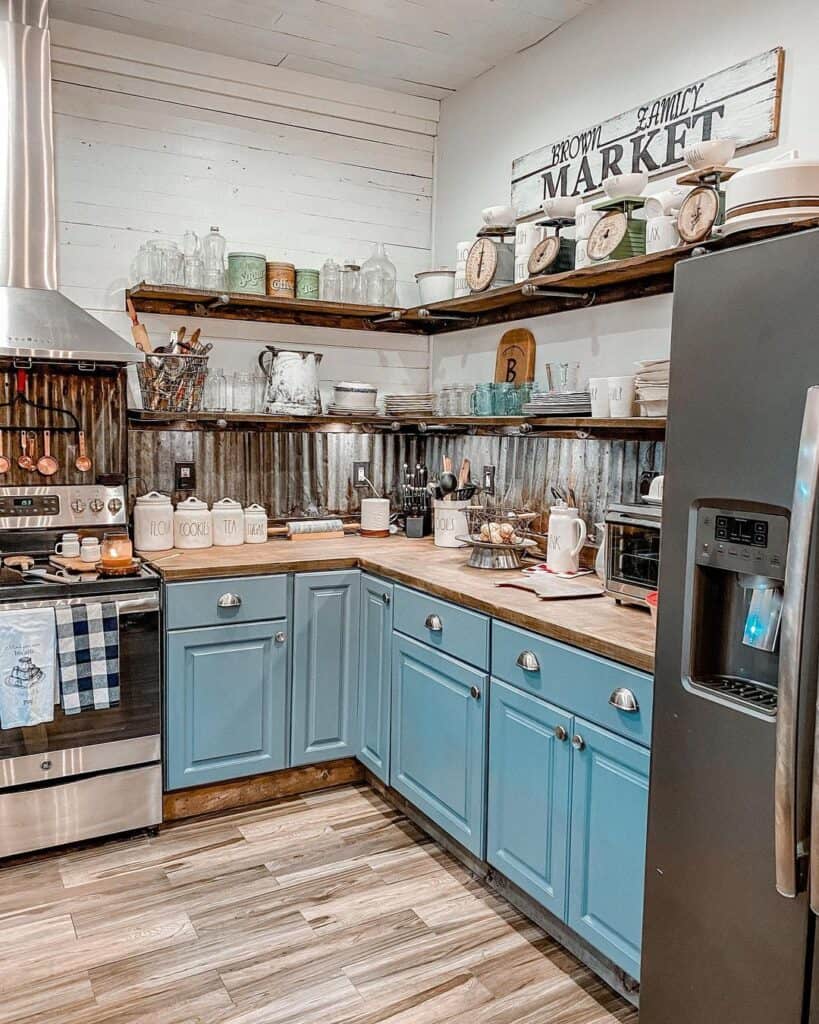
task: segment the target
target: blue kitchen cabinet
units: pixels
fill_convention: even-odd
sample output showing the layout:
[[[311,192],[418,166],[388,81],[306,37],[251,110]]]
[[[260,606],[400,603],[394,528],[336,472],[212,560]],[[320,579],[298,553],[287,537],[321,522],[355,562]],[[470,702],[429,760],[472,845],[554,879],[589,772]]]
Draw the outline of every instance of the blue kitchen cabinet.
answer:
[[[393,584],[364,573],[361,578],[361,624],[360,647],[359,698],[360,743],[359,758],[383,783],[389,784],[391,681],[391,656],[393,592]]]
[[[290,765],[297,766],[357,755],[359,746],[359,732],[357,715],[360,631],[360,572],[355,570],[298,574],[295,578],[293,621],[293,655]]]
[[[646,749],[580,718],[575,718],[572,737],[573,757],[568,923],[572,928],[634,978],[639,979],[650,755]]]
[[[286,767],[287,619],[173,631],[167,634],[165,732],[166,785],[169,790],[238,778]]]
[[[573,718],[564,711],[492,678],[491,684],[487,840],[487,861],[559,918],[565,920],[569,833],[572,748],[569,743]]]
[[[391,785],[414,805],[471,852],[480,857],[484,856],[487,728],[488,724],[487,674],[408,637],[395,633],[393,641],[391,757],[390,775]]]

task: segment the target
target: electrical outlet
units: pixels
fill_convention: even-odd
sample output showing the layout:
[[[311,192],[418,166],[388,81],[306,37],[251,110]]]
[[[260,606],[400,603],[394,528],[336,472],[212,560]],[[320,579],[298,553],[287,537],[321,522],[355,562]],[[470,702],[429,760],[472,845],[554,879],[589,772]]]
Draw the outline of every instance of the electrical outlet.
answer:
[[[495,495],[495,477],[496,467],[493,465],[484,465],[482,473],[482,488],[484,492],[490,495]]]
[[[175,462],[175,489],[178,491],[193,491],[196,487],[196,467],[194,462]]]
[[[353,466],[353,483],[354,487],[358,487],[367,486],[367,482],[370,476],[370,465],[369,461],[354,461]]]

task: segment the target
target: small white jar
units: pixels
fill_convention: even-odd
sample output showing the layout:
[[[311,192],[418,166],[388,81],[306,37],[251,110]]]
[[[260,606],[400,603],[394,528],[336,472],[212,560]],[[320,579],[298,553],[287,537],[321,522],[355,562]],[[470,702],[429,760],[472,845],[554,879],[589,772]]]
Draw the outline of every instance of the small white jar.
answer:
[[[134,547],[140,551],[160,551],[173,549],[174,543],[174,516],[170,496],[158,492],[152,491],[136,498],[134,510]]]
[[[212,504],[213,546],[238,546],[243,544],[245,539],[245,516],[239,501],[229,498],[224,498]]]
[[[206,503],[192,496],[177,504],[174,514],[174,547],[181,549],[190,549],[207,548],[212,546],[212,515]]]
[[[267,533],[268,525],[266,509],[260,505],[255,503],[245,508],[244,517],[245,543],[263,543],[267,541],[268,537]]]

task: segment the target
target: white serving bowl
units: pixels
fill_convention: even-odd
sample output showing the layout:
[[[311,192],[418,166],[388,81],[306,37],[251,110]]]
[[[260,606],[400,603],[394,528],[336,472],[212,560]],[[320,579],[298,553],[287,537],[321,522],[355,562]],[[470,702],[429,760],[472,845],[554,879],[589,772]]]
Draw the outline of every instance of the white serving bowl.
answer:
[[[800,159],[786,154],[774,160],[742,169],[725,183],[726,207],[726,230],[730,232],[741,227],[803,219],[819,215],[819,159]]]
[[[334,387],[333,405],[337,408],[365,412],[375,410],[377,398],[377,387],[367,383],[342,381],[337,383]]]
[[[627,196],[640,196],[648,185],[649,178],[648,172],[638,172],[612,175],[603,181],[602,186],[607,196],[611,199],[616,199]]]
[[[580,201],[579,197],[575,196],[556,196],[545,199],[542,203],[542,210],[547,217],[554,218],[574,218],[576,209]]]
[[[452,299],[454,295],[456,271],[443,268],[416,273],[415,277],[418,284],[421,304],[425,305],[445,300]]]
[[[481,211],[481,215],[487,227],[508,227],[515,224],[516,218],[516,211],[514,207],[510,205],[489,206]]]
[[[734,156],[736,149],[736,140],[729,138],[723,138],[697,142],[690,145],[683,150],[683,158],[693,170],[697,170],[709,166],[717,165],[722,166],[727,164]]]

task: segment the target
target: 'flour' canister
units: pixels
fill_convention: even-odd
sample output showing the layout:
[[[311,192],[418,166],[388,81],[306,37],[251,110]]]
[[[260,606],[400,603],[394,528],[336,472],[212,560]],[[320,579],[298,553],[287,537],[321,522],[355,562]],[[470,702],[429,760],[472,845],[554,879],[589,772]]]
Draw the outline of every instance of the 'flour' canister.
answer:
[[[267,531],[267,514],[264,507],[256,503],[246,507],[244,511],[245,533],[245,543],[262,543],[266,542],[268,538]]]
[[[192,496],[177,504],[174,514],[174,548],[187,549],[207,548],[212,546],[212,516],[207,504]]]
[[[224,498],[212,504],[212,522],[213,542],[214,546],[238,546],[243,544],[245,531],[244,514],[240,502],[229,498]]]
[[[173,510],[170,497],[159,492],[153,491],[137,497],[134,510],[134,545],[138,551],[159,551],[172,549],[174,545],[173,530]]]

